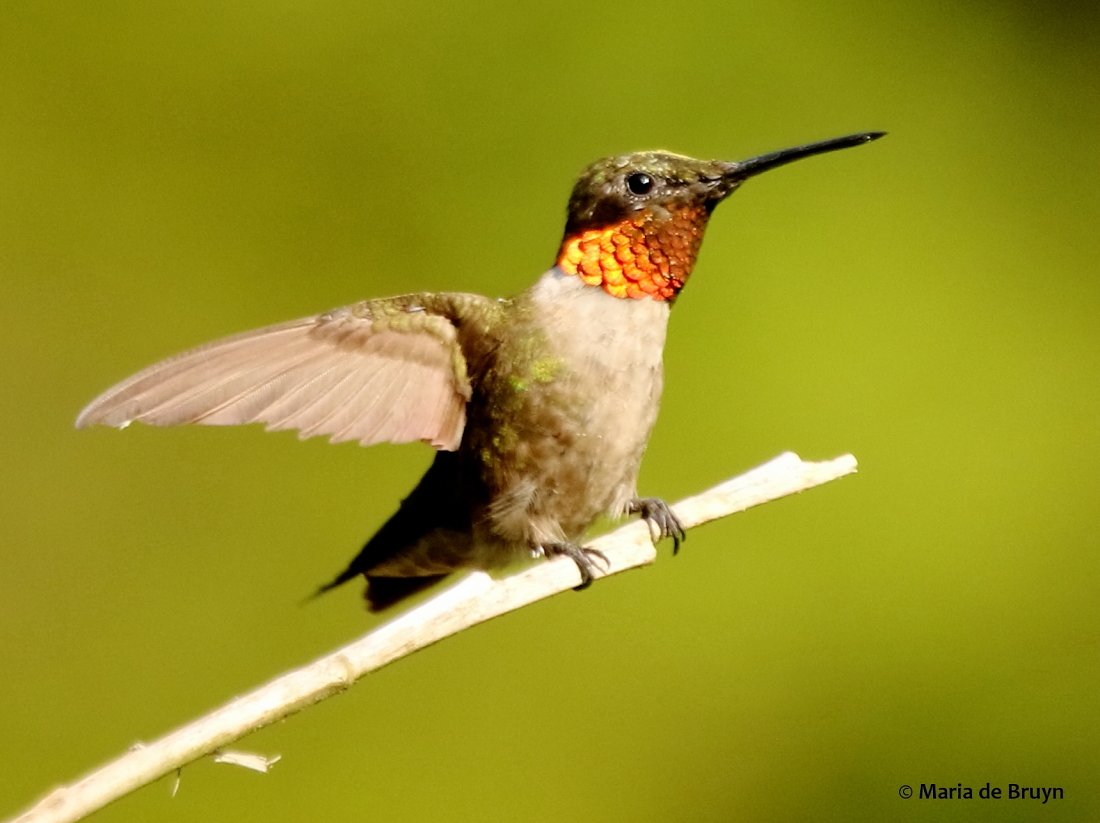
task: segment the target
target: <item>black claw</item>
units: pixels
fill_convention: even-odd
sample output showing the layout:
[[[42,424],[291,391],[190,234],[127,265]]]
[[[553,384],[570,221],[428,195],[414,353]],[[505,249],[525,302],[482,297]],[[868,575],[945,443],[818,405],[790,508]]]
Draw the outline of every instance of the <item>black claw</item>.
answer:
[[[575,544],[562,542],[549,544],[543,547],[547,554],[567,556],[574,561],[580,572],[582,580],[581,584],[573,589],[578,592],[589,587],[594,579],[593,573],[595,569],[589,556],[601,559],[606,569],[610,567],[610,562],[604,553],[598,550],[578,546]]]
[[[674,542],[673,555],[677,554],[682,541],[686,540],[686,531],[682,523],[666,502],[658,498],[639,498],[632,501],[627,508],[627,513],[639,513],[643,519],[656,528],[661,538],[671,537]]]

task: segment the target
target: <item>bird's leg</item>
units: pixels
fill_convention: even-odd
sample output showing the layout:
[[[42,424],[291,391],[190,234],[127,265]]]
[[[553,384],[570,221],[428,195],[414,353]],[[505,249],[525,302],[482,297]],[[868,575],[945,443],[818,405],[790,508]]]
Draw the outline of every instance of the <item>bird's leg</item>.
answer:
[[[674,542],[673,554],[678,553],[681,541],[686,540],[686,531],[682,523],[665,501],[658,498],[636,498],[627,505],[626,513],[639,513],[650,527],[651,532],[658,535],[653,542],[666,537],[671,537]]]
[[[598,550],[579,546],[575,544],[566,542],[557,542],[544,545],[543,549],[547,555],[558,555],[567,556],[575,562],[581,574],[582,583],[573,590],[580,591],[589,587],[593,581],[593,573],[595,568],[590,557],[600,558],[606,568],[610,568],[610,562],[604,553]]]

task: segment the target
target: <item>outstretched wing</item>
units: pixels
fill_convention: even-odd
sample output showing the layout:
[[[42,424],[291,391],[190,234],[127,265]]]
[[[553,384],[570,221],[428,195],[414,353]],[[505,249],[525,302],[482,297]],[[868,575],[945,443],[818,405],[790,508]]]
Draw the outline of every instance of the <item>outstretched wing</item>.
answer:
[[[261,422],[270,430],[297,429],[301,439],[327,433],[333,442],[357,440],[362,444],[424,440],[440,449],[455,450],[461,441],[471,389],[455,325],[449,316],[411,296],[369,301],[320,315],[239,334],[192,349],[156,364],[119,383],[89,404],[75,421],[78,428],[96,424],[123,427],[134,421],[163,426],[190,423],[228,425]]]

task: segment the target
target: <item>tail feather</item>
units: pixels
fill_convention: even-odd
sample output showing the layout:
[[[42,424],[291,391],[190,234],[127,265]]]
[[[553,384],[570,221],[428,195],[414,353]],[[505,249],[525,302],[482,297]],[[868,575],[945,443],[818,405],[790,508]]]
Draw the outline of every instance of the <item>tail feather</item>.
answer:
[[[462,553],[471,532],[469,503],[460,497],[458,452],[440,451],[420,483],[401,504],[398,510],[363,547],[340,574],[317,590],[313,598],[338,587],[361,574],[369,582],[365,595],[370,612],[381,611],[435,584],[447,576],[450,570],[464,567]],[[446,559],[430,558],[433,562],[420,564],[412,557],[425,537],[439,530],[453,537],[455,544]],[[406,577],[384,576],[387,571],[415,575]],[[395,558],[401,560],[387,569],[379,568]],[[384,573],[374,575],[375,569]]]
[[[364,595],[371,613],[380,612],[438,583],[449,575],[437,575],[421,577],[366,577],[368,585]],[[350,567],[331,581],[321,586],[302,603],[309,602],[342,585],[363,573]]]
[[[372,613],[380,612],[417,593],[438,583],[449,575],[437,575],[426,577],[368,577],[368,587],[365,595],[368,605],[368,610]]]
[[[314,599],[342,585],[360,574],[362,572],[351,565],[330,582],[319,587],[309,599]]]

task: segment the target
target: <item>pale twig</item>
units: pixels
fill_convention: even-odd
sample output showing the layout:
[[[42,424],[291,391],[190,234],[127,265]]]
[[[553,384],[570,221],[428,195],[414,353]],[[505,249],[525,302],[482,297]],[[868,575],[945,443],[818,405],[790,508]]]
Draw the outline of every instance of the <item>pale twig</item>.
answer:
[[[195,721],[147,745],[137,746],[70,785],[58,788],[10,823],[70,823],[149,783],[254,731],[341,691],[371,671],[473,625],[579,585],[578,565],[564,557],[536,564],[498,581],[479,571],[429,601],[383,625],[358,640],[303,667],[283,675]],[[838,478],[856,470],[856,460],[850,454],[822,463],[804,462],[794,453],[786,453],[757,468],[674,505],[673,509],[686,529]],[[647,525],[634,521],[586,545],[605,554],[610,566],[597,562],[596,578],[654,562],[656,554]]]

